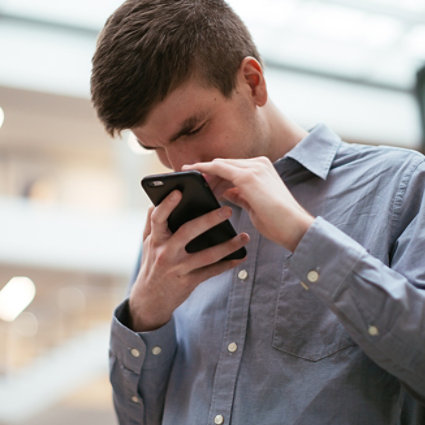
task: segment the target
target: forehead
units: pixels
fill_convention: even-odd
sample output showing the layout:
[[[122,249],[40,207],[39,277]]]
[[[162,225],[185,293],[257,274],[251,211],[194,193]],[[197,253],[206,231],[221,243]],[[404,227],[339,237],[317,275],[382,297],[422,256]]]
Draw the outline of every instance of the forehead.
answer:
[[[132,128],[133,132],[150,134],[157,133],[159,129],[162,134],[170,134],[176,131],[178,126],[189,119],[200,117],[207,115],[220,105],[225,99],[221,92],[217,89],[212,87],[207,87],[196,80],[189,80],[179,86],[167,95],[165,99],[156,104],[149,113],[144,121],[141,125]]]

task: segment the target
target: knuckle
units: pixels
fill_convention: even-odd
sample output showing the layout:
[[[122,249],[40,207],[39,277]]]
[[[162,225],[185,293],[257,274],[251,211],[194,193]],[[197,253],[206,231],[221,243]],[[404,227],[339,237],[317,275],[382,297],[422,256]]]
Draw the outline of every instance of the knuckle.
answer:
[[[169,263],[169,256],[166,251],[165,249],[158,248],[156,254],[156,262],[157,266],[162,267],[163,267]]]
[[[151,222],[156,223],[160,222],[159,221],[159,213],[160,215],[159,208],[157,207],[155,207],[152,212],[151,215]]]
[[[151,221],[153,222],[157,222],[158,220],[159,211],[158,213],[158,207],[156,207],[152,210],[151,217]]]
[[[258,167],[256,167],[256,171],[260,172],[266,170],[270,167],[271,163],[271,161],[266,157],[263,156],[258,158]]]

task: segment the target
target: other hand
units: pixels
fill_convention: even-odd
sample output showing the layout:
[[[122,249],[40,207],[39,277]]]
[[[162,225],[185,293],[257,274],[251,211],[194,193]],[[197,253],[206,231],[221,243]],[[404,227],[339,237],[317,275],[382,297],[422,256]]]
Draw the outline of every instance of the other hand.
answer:
[[[198,163],[182,166],[183,170],[197,169],[205,175],[216,196],[225,198],[247,210],[254,225],[265,237],[294,251],[300,240],[315,219],[302,208],[289,191],[279,176],[270,160],[265,157],[246,159],[215,159],[209,162]]]

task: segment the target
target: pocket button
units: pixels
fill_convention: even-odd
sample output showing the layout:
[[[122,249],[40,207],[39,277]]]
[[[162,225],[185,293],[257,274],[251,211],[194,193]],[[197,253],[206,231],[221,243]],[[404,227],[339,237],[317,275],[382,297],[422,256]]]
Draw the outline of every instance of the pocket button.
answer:
[[[319,273],[315,270],[312,270],[307,273],[307,278],[310,283],[314,283],[318,281],[319,277]]]
[[[369,335],[374,336],[375,336],[379,335],[379,331],[377,327],[372,325],[370,327],[369,325],[368,331]]]

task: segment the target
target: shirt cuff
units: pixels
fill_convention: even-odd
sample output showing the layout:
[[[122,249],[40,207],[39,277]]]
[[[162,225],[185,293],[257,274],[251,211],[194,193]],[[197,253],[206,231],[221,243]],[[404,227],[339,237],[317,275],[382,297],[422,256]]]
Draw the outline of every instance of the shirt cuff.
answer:
[[[358,243],[334,226],[321,217],[317,217],[298,245],[290,259],[290,269],[301,281],[301,285],[306,289],[312,289],[315,293],[324,298],[334,300],[338,297],[339,292],[341,291],[348,275],[352,272],[360,258],[366,253],[365,249]]]
[[[120,360],[124,367],[136,373],[140,373],[142,369],[146,370],[161,367],[172,360],[176,349],[176,343],[174,319],[172,319],[166,324],[157,330],[146,332],[135,332],[127,326],[128,320],[128,298],[118,306],[114,312],[111,329],[110,348],[112,354]]]

